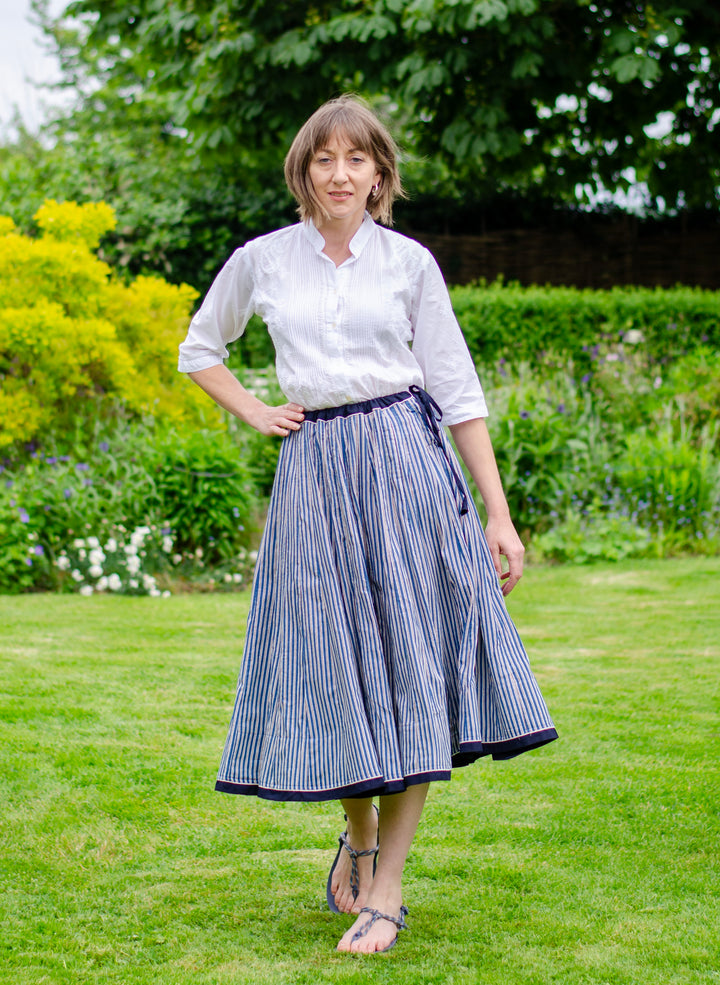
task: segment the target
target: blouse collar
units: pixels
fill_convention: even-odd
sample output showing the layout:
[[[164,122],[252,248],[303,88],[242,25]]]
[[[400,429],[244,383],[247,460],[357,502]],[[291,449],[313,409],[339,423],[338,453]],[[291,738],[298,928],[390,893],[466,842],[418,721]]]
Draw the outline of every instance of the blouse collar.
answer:
[[[351,240],[349,246],[350,251],[356,259],[359,256],[372,235],[375,225],[374,221],[368,212],[365,212],[363,221]],[[308,220],[300,224],[310,243],[318,254],[322,252],[325,245],[325,241],[321,233],[312,221]]]

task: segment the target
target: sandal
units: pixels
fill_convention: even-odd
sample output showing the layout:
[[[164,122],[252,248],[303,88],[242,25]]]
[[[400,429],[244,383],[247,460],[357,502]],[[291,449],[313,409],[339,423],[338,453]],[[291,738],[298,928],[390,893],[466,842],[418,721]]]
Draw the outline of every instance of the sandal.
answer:
[[[327,881],[326,896],[329,909],[334,913],[341,913],[335,902],[334,895],[331,888],[332,878],[343,848],[349,854],[352,861],[350,880],[350,887],[355,901],[359,893],[359,873],[357,863],[357,858],[373,855],[373,877],[376,869],[379,844],[373,848],[359,851],[352,848],[347,838],[347,830],[339,836],[339,847],[330,871]],[[379,812],[377,806],[373,805],[375,809],[379,819]],[[347,815],[343,816],[347,822]]]
[[[399,917],[397,918],[370,907],[363,907],[359,913],[368,913],[371,915],[369,920],[363,926],[360,930],[356,931],[351,940],[351,944],[367,935],[371,928],[377,920],[383,919],[396,925],[398,932],[408,928],[405,919],[408,913],[408,908],[401,904]],[[388,951],[396,945],[398,936],[397,933],[391,943],[384,948],[368,953],[383,953]]]

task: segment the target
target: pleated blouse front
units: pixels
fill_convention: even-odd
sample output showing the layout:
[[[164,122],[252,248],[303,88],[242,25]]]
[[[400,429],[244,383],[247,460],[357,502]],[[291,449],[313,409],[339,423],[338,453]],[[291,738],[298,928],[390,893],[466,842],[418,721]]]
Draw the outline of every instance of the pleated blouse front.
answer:
[[[252,240],[235,252],[216,279],[196,316],[180,349],[180,371],[198,371],[222,362],[228,355],[227,346],[242,334],[251,316],[256,313],[266,322],[276,350],[276,365],[280,386],[287,399],[313,410],[382,397],[413,385],[424,387],[442,408],[444,425],[488,415],[482,388],[454,313],[441,272],[430,252],[413,240],[378,225],[367,215],[350,244],[351,257],[338,267],[323,253],[324,238],[311,223],[300,223]]]

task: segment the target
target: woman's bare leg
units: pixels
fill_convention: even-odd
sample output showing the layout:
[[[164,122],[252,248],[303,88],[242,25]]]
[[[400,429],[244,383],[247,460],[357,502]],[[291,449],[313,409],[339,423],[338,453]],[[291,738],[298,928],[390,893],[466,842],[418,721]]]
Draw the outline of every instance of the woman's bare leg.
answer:
[[[423,809],[428,789],[428,784],[411,785],[404,793],[380,797],[380,849],[376,874],[364,905],[395,917],[399,916],[402,899],[402,876],[405,864]],[[361,914],[339,943],[338,950],[362,953],[369,953],[386,948],[397,935],[397,926],[385,920],[377,920],[366,935],[351,944],[353,935],[369,921],[369,914]]]
[[[359,913],[360,907],[365,906],[373,876],[374,854],[356,859],[359,879],[359,894],[354,900],[350,884],[352,861],[347,852],[343,850],[340,854],[331,883],[331,890],[334,896],[336,905],[341,912],[352,913]],[[378,824],[377,815],[372,804],[372,798],[342,800],[342,805],[347,817],[347,835],[349,844],[357,851],[376,848],[378,836]]]

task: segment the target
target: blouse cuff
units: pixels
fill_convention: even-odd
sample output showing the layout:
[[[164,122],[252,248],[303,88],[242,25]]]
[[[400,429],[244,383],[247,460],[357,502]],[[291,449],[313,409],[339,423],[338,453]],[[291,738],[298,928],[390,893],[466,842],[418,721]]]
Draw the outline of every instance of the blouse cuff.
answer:
[[[484,398],[467,401],[453,407],[451,411],[443,414],[442,424],[445,426],[450,426],[479,418],[485,418],[489,416],[488,409]]]
[[[210,353],[206,355],[193,357],[180,355],[178,363],[178,371],[182,373],[187,373],[200,371],[216,365],[220,365],[224,362],[223,358],[215,354]]]

